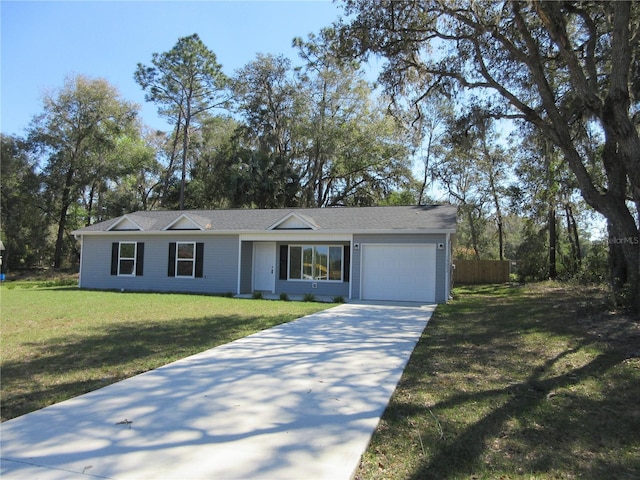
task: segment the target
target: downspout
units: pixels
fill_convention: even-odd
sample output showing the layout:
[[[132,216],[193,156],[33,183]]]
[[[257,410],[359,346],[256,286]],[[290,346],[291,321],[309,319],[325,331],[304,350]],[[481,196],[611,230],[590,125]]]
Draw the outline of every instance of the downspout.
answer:
[[[82,288],[82,278],[83,262],[84,244],[83,246],[84,236],[82,235],[76,235],[76,240],[79,236],[80,244],[80,254],[79,271],[78,284],[78,288]]]
[[[450,233],[446,233],[446,252],[445,275],[445,303],[451,298],[452,276],[452,257],[451,238]]]
[[[240,235],[238,239],[238,267],[237,284],[236,295],[240,295],[241,293],[241,289],[242,261],[242,236]]]
[[[350,254],[349,277],[349,300],[353,299],[352,293],[353,281],[353,267],[354,261],[353,238],[353,234],[351,234],[350,245],[349,243]]]

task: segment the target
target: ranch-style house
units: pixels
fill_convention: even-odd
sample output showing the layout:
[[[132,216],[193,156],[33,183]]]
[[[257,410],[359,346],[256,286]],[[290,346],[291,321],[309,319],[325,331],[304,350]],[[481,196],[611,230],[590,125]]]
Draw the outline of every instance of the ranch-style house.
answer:
[[[259,291],[268,294],[286,294],[290,296],[312,294],[317,297],[341,297],[347,300],[378,300],[441,303],[449,299],[452,274],[452,246],[456,230],[456,207],[448,205],[404,206],[168,211],[138,211],[74,231],[81,244],[79,287],[84,288],[135,291],[182,292],[243,295]]]

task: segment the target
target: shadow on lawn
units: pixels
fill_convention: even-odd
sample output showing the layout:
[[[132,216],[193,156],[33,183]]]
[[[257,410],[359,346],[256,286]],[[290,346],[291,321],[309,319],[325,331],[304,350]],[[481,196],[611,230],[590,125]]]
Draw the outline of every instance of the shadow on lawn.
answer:
[[[604,400],[580,398],[567,392],[556,395],[557,391],[578,384],[584,377],[604,375],[623,360],[622,356],[602,354],[586,366],[547,380],[541,380],[535,373],[528,381],[500,390],[458,395],[432,406],[435,413],[454,407],[472,407],[479,402],[495,401],[496,407],[489,413],[451,438],[446,438],[434,455],[413,474],[413,479],[451,478],[461,474],[473,475],[476,471],[490,467],[496,454],[516,460],[518,474],[538,474],[553,471],[575,475],[579,478],[636,478],[640,470],[640,460],[636,457],[608,463],[605,450],[623,447],[618,443],[636,435],[640,426],[636,412],[613,409],[625,407],[631,399],[620,398],[619,389],[627,387],[637,380],[628,375],[623,377],[608,391],[601,392]],[[488,448],[495,451],[486,455]],[[635,443],[636,454],[640,446]],[[498,472],[503,469],[496,464]],[[638,398],[637,394],[628,396]],[[505,393],[509,398],[504,401]]]
[[[227,315],[158,322],[145,321],[114,325],[104,331],[53,339],[45,344],[30,344],[33,354],[27,358],[2,363],[2,421],[7,420],[54,403],[85,393],[176,360],[245,336],[250,331],[261,330],[296,318],[272,317],[254,317]]]
[[[423,418],[419,434],[424,456],[409,478],[415,479],[468,478],[542,478],[620,478],[640,478],[640,408],[636,400],[640,397],[640,373],[637,355],[640,350],[640,337],[631,335],[625,338],[590,335],[576,314],[578,300],[570,302],[566,292],[552,291],[513,301],[503,295],[492,295],[491,288],[483,288],[482,304],[462,302],[447,306],[437,313],[417,346],[400,388],[409,392],[419,389],[433,394],[434,401],[426,405],[409,395],[398,394],[383,416],[392,425],[407,424],[407,418]],[[533,343],[524,341],[523,337],[535,339]]]

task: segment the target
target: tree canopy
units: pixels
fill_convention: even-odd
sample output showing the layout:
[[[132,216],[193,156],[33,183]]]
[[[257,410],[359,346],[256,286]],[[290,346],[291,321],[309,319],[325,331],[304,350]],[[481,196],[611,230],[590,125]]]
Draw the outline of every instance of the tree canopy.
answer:
[[[126,100],[105,80],[76,76],[43,98],[43,112],[35,117],[26,138],[3,136],[2,239],[11,251],[12,266],[74,264],[78,246],[68,233],[74,228],[139,209],[323,207],[428,203],[435,199],[459,205],[456,257],[514,259],[520,279],[538,279],[550,276],[596,279],[604,275],[603,251],[609,251],[613,284],[622,292],[627,284],[638,300],[638,131],[639,107],[638,3],[530,2],[475,0],[380,1],[346,0],[347,20],[291,42],[298,60],[272,53],[260,53],[235,72],[224,73],[214,53],[196,34],[181,38],[168,52],[152,54],[150,63],[133,66],[134,78],[172,127],[168,132],[151,131],[139,123],[137,107]],[[594,243],[589,227],[591,211],[600,212],[608,222],[609,242]],[[374,55],[385,60],[377,83],[373,83],[361,65]]]
[[[197,34],[181,38],[172,49],[162,54],[154,53],[152,57],[152,67],[138,63],[134,78],[147,93],[144,99],[157,104],[159,113],[168,117],[175,126],[175,142],[182,137],[180,200],[180,208],[184,209],[185,190],[191,128],[209,112],[214,108],[223,106],[226,101],[224,90],[227,80],[218,63],[215,53],[208,49]],[[176,143],[170,159],[174,160]]]
[[[122,99],[118,91],[103,79],[94,79],[79,75],[67,79],[61,89],[45,95],[43,113],[34,118],[29,134],[30,147],[37,150],[44,162],[44,190],[49,210],[57,219],[57,231],[53,263],[56,268],[61,267],[68,217],[73,214],[72,208],[81,197],[86,188],[93,189],[98,182],[114,177],[128,159],[126,155],[112,155],[115,150],[124,142],[127,136],[136,135],[137,106]],[[91,214],[87,212],[88,223]]]
[[[608,220],[612,249],[620,249],[623,262],[614,273],[616,283],[629,282],[636,296],[640,299],[640,264],[638,226],[633,214],[640,204],[640,142],[638,124],[640,80],[640,5],[636,2],[567,2],[468,0],[388,1],[346,0],[347,20],[340,27],[340,45],[344,53],[357,59],[378,54],[387,60],[380,78],[389,93],[397,98],[414,91],[414,104],[433,94],[455,95],[461,93],[496,118],[506,118],[530,123],[556,146],[573,174],[584,200]]]

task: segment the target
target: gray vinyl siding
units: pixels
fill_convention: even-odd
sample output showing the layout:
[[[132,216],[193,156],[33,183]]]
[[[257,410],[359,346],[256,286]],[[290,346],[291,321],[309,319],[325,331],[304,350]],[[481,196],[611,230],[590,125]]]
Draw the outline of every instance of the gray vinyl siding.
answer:
[[[302,245],[306,244],[313,245],[319,244],[328,245],[342,245],[346,249],[350,247],[342,242],[299,242],[277,242],[276,249],[276,256],[277,274],[275,282],[275,293],[286,293],[290,295],[301,295],[310,294],[318,296],[328,296],[332,297],[341,296],[346,299],[349,298],[349,282],[322,281],[296,280],[280,280],[280,246],[289,244]],[[313,288],[314,283],[317,287]]]
[[[300,295],[311,294],[317,296],[329,296],[333,297],[337,296],[341,296],[346,299],[349,298],[349,282],[335,282],[321,281],[315,282],[318,288],[312,288],[313,282],[308,281],[282,280],[276,279],[275,293],[286,293],[289,295]]]
[[[437,303],[442,303],[447,300],[446,283],[447,255],[446,234],[378,234],[376,235],[354,235],[353,244],[358,244],[360,248],[352,251],[351,265],[352,285],[352,290],[351,295],[353,299],[360,299],[360,294],[361,280],[360,276],[361,268],[361,253],[363,244],[432,244],[445,243],[445,249],[436,249],[436,287],[435,294]]]
[[[106,235],[86,235],[83,239],[81,275],[81,288],[138,291],[187,292],[211,294],[250,293],[252,286],[253,253],[254,241],[240,241],[238,234],[204,235],[198,232],[191,236],[182,232],[178,234],[142,234],[135,232],[114,232]],[[447,234],[355,234],[351,245],[336,241],[316,242],[276,242],[276,263],[275,294],[284,293],[291,295],[339,296],[359,300],[361,287],[361,260],[362,244],[446,244],[444,249],[436,249],[435,284],[436,303],[447,301],[446,275],[447,271]],[[350,281],[334,282],[328,281],[280,280],[280,245],[305,243],[343,245],[351,251]],[[169,243],[183,241],[199,242],[204,243],[203,278],[168,277]],[[111,254],[112,242],[145,242],[143,276],[125,276],[111,275]],[[361,248],[355,249],[357,243]]]
[[[92,289],[109,289],[139,291],[213,293],[223,294],[229,292],[236,293],[238,284],[238,270],[237,265],[239,240],[237,235],[218,235],[214,236],[192,235],[151,235],[124,233],[116,233],[112,235],[84,236],[83,243],[80,287]],[[168,277],[169,246],[170,242],[200,242],[204,244],[203,267],[203,278]],[[132,277],[111,275],[111,243],[120,241],[145,242],[143,275]]]
[[[240,285],[240,293],[251,293],[252,289],[252,279],[253,257],[253,242],[248,242],[242,242],[241,251],[241,262]]]

